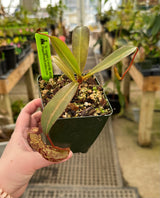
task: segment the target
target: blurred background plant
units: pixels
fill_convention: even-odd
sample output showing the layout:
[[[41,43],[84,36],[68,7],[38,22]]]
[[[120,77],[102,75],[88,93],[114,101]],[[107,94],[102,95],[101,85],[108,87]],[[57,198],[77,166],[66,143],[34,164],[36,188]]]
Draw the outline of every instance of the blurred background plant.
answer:
[[[155,6],[146,10],[141,10],[133,4],[133,2],[129,0],[127,3],[123,4],[122,5],[118,10],[110,10],[105,13],[106,15],[109,19],[104,25],[104,26],[109,33],[115,40],[113,48],[116,48],[127,43],[130,43],[136,46],[141,47],[144,49],[144,56],[140,56],[138,61],[142,61],[146,58],[159,57],[160,55],[160,49],[158,45],[158,41],[160,40],[160,15],[159,11],[160,9],[160,5]]]
[[[20,112],[25,105],[26,104],[22,101],[24,100],[17,100],[13,102],[11,106],[13,115],[14,122],[16,122],[18,116]]]

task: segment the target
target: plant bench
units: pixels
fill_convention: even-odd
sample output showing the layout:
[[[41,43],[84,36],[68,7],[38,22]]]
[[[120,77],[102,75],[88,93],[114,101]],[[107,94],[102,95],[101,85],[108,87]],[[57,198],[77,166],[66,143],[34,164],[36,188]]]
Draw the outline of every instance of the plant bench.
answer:
[[[160,75],[154,76],[145,76],[133,65],[130,70],[129,73],[133,79],[136,83],[138,87],[142,90],[142,95],[140,111],[140,116],[138,134],[138,143],[142,146],[150,146],[151,142],[151,136],[152,124],[154,107],[155,93],[156,91],[160,91]],[[128,85],[128,90],[124,88],[124,93],[125,91],[128,95],[129,93],[129,87]],[[128,79],[124,79],[124,81],[126,80]],[[125,84],[127,83],[125,82],[124,82]]]
[[[9,123],[13,123],[12,111],[10,102],[9,93],[12,89],[25,74],[25,76],[26,81],[25,81],[27,88],[28,96],[29,100],[35,99],[34,98],[34,83],[32,69],[32,64],[34,61],[34,53],[32,52],[30,52],[20,63],[16,68],[5,75],[4,76],[0,76],[0,100],[1,100],[0,104],[0,108],[5,110],[9,116]]]

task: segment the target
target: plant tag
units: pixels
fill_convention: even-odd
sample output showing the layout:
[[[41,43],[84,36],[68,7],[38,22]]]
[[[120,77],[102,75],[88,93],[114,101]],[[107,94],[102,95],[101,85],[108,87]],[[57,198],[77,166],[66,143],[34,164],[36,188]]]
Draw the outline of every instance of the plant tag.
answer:
[[[41,73],[42,79],[47,80],[47,81],[51,78],[53,78],[53,70],[51,58],[50,46],[49,39],[47,36],[36,33],[35,36],[37,48],[39,60]],[[47,32],[43,32],[43,33],[48,34]]]

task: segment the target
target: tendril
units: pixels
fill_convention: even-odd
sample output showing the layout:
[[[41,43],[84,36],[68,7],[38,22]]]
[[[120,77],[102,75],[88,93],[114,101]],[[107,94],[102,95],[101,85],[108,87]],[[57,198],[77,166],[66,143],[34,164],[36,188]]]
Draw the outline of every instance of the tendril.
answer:
[[[138,51],[138,48],[137,48],[135,53],[128,67],[124,73],[123,73],[122,77],[119,75],[118,70],[116,66],[114,68],[115,76],[116,76],[118,80],[123,80],[123,79],[126,74],[130,69],[132,65],[136,55]]]

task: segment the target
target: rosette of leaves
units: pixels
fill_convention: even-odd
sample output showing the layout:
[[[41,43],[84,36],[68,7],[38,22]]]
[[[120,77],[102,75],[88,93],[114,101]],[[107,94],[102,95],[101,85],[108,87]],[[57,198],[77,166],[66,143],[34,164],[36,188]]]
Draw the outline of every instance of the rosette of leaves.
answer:
[[[125,57],[133,53],[137,48],[132,46],[124,46],[119,49],[115,51],[98,64],[86,74],[83,73],[87,58],[88,54],[89,42],[89,29],[84,26],[79,26],[74,29],[72,37],[72,52],[65,43],[58,38],[54,36],[50,36],[43,33],[38,33],[45,35],[50,38],[52,44],[58,56],[53,56],[52,58],[55,63],[61,70],[72,82],[68,84],[59,90],[43,109],[41,120],[42,130],[47,137],[53,147],[54,146],[50,139],[48,134],[50,130],[56,121],[61,115],[63,113],[67,106],[74,96],[76,92],[78,87],[82,82],[90,77],[96,73],[111,67],[117,63]],[[32,143],[35,141],[33,139]],[[61,156],[61,151],[59,153]]]
[[[45,107],[43,110],[41,122],[42,126],[42,129],[45,134],[48,134],[51,128],[60,115],[61,115],[75,94],[79,84],[83,81],[87,79],[96,73],[102,71],[111,67],[120,61],[125,57],[133,53],[137,48],[137,47],[127,45],[122,47],[118,49],[108,56],[101,62],[93,68],[86,74],[83,73],[87,58],[88,54],[89,42],[89,29],[85,26],[79,26],[74,29],[72,37],[72,52],[65,43],[58,38],[54,36],[50,36],[42,33],[39,33],[45,35],[50,38],[52,44],[58,56],[53,56],[52,58],[55,63],[68,78],[72,80],[72,82],[61,89],[54,97]]]

